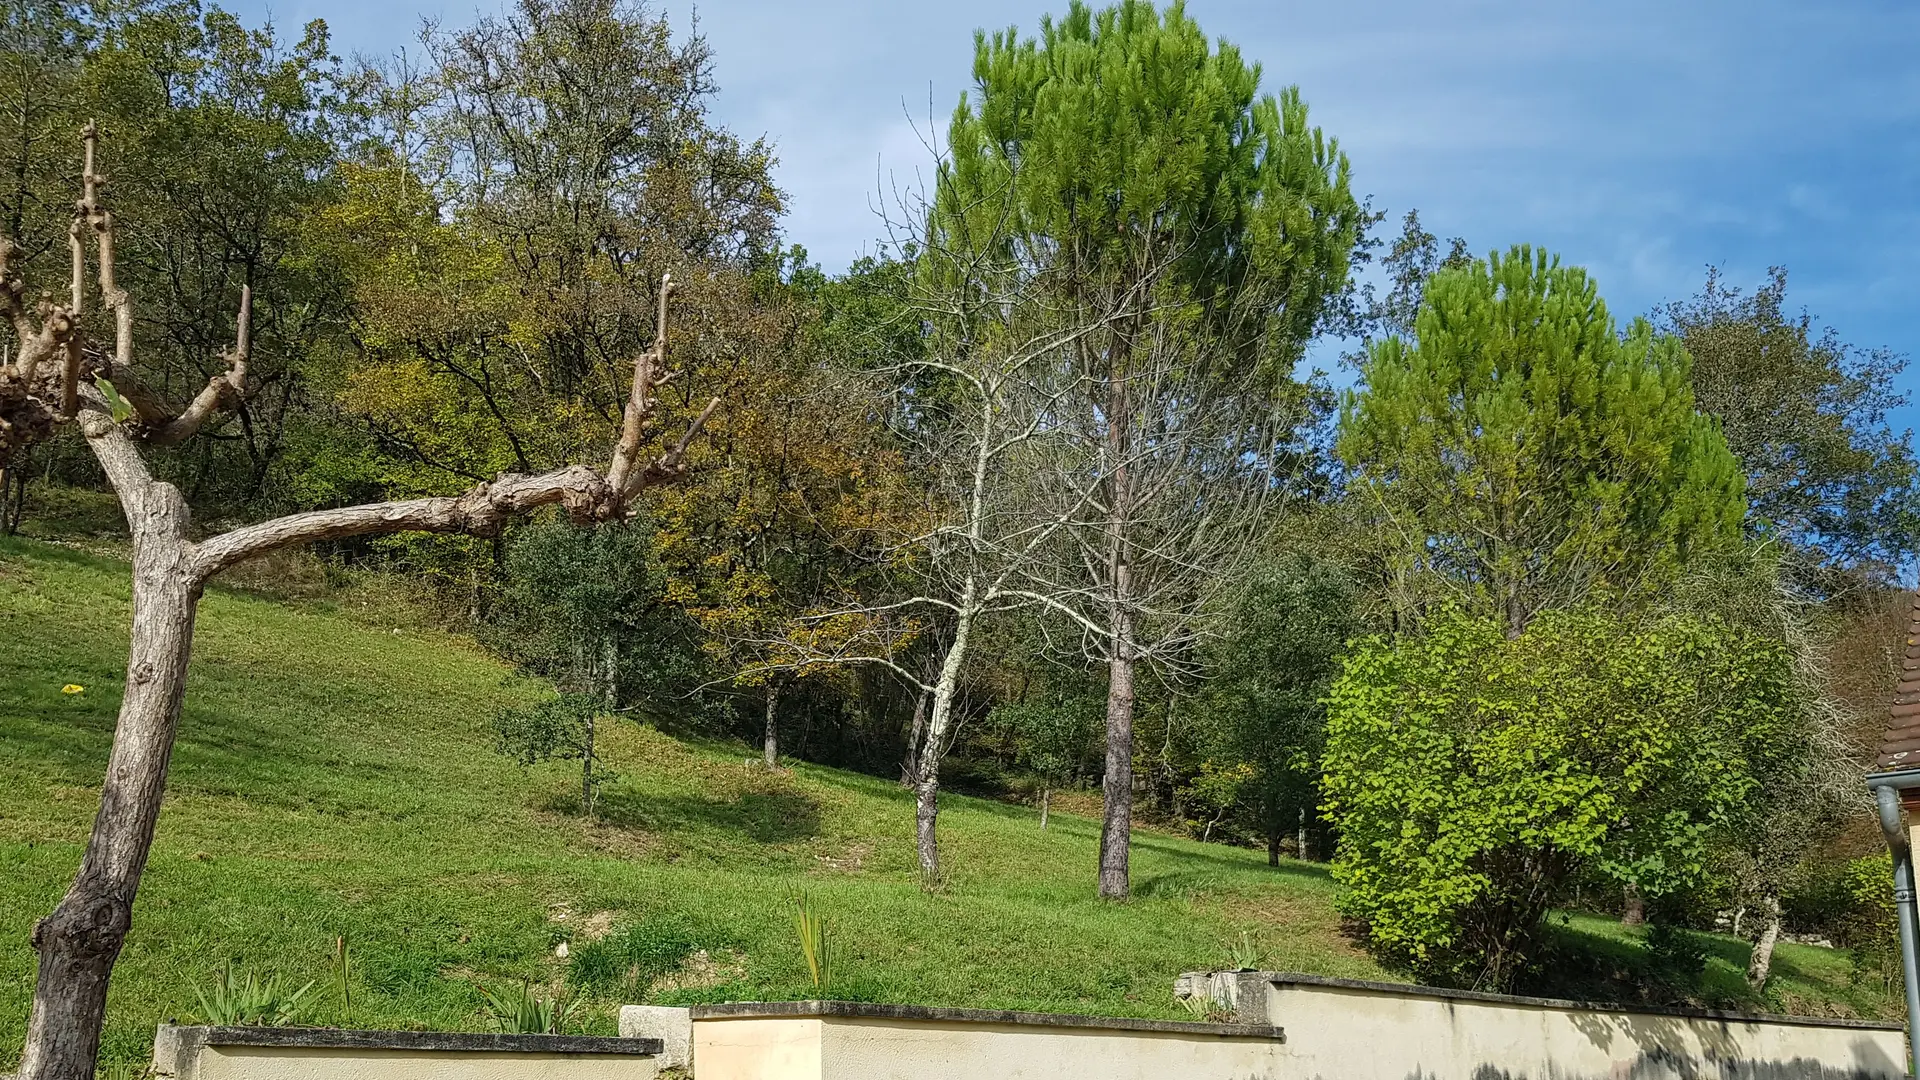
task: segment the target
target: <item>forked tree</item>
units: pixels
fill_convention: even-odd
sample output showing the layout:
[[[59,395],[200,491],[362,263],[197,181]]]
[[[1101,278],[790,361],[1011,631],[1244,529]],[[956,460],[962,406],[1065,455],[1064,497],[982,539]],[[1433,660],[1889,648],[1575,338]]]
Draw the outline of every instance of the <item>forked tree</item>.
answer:
[[[39,970],[19,1077],[23,1080],[91,1080],[113,967],[130,927],[133,905],[150,849],[183,698],[198,599],[210,578],[243,560],[308,542],[408,531],[494,536],[512,517],[560,504],[577,524],[625,517],[637,493],[684,476],[687,447],[719,404],[715,398],[672,446],[648,453],[655,391],[673,375],[666,367],[668,279],[661,280],[655,341],[634,362],[631,387],[610,465],[605,473],[581,463],[538,475],[504,474],[456,496],[393,501],[290,515],[197,539],[183,495],[149,471],[142,449],[182,443],[246,398],[251,294],[243,290],[228,367],[176,413],[134,371],[133,301],[114,281],[114,220],[99,198],[106,179],[95,172],[96,129],[83,131],[82,193],[70,227],[72,279],[67,303],[48,295],[29,306],[25,284],[8,264],[14,252],[0,241],[0,301],[19,338],[10,363],[0,364],[0,465],[68,423],[77,424],[121,502],[132,539],[133,613],[126,682],[98,813],[75,880],[58,905],[32,932]],[[102,316],[112,316],[111,351],[87,339],[87,252],[91,238]]]

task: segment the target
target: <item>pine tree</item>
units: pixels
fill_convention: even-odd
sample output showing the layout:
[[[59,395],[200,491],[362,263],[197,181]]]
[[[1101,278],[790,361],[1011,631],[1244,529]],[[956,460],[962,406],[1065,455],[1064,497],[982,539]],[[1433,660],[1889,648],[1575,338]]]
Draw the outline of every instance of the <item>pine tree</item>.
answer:
[[[976,37],[975,95],[963,98],[950,127],[951,158],[940,172],[931,230],[941,248],[981,245],[980,257],[1024,281],[1027,300],[1069,323],[1077,313],[1128,306],[1130,314],[1075,336],[1051,374],[1063,388],[1061,428],[1075,463],[1052,472],[1063,514],[1090,504],[1103,508],[1061,567],[1079,579],[1048,582],[1051,595],[1076,597],[1093,660],[1108,666],[1107,746],[1100,893],[1110,898],[1127,895],[1135,667],[1177,652],[1204,584],[1183,575],[1222,569],[1243,504],[1297,423],[1299,395],[1291,367],[1344,289],[1363,214],[1350,191],[1348,162],[1335,143],[1309,124],[1298,89],[1259,95],[1260,70],[1228,43],[1212,44],[1179,2],[1160,12],[1150,3],[1130,0],[1097,13],[1076,1],[1061,20],[1044,19],[1038,41],[1011,30]]]
[[[1741,472],[1714,421],[1695,412],[1687,352],[1640,318],[1621,336],[1586,272],[1519,245],[1507,253],[1432,276],[1410,341],[1394,334],[1369,346],[1360,386],[1343,400],[1338,450],[1353,475],[1352,496],[1382,539],[1381,561],[1403,616],[1448,599],[1499,616],[1515,635],[1543,608],[1571,606],[1602,593],[1630,598],[1667,579],[1689,555],[1736,541],[1746,509]]]

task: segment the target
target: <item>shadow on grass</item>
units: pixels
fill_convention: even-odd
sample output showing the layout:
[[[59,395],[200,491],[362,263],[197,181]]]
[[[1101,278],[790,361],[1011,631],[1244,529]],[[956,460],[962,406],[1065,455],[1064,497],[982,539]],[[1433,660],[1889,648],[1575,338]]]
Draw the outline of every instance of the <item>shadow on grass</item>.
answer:
[[[665,833],[706,831],[732,833],[761,844],[776,844],[816,837],[821,831],[821,805],[806,793],[786,788],[741,792],[728,797],[677,794],[654,795],[617,785],[603,792],[597,802],[597,815],[608,824]],[[565,808],[578,810],[577,800]]]
[[[1691,933],[1688,938],[1704,951],[1704,964],[1697,970],[1678,970],[1663,965],[1644,942],[1644,931],[1612,928],[1605,932],[1561,920],[1550,916],[1543,935],[1542,963],[1520,979],[1515,992],[1538,996],[1629,1005],[1709,1007],[1749,1011],[1768,1011],[1769,1003],[1751,991],[1742,978],[1751,949],[1745,942],[1717,935]]]

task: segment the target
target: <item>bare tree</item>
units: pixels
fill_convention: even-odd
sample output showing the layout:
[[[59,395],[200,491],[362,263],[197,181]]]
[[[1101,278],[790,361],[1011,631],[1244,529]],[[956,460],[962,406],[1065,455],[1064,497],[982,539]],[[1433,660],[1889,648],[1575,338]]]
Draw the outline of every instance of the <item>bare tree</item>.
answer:
[[[39,969],[20,1073],[21,1080],[91,1080],[111,973],[127,933],[163,796],[168,764],[184,695],[197,603],[209,579],[238,562],[295,544],[412,530],[491,536],[511,518],[550,505],[563,505],[574,522],[587,523],[623,517],[637,493],[685,475],[685,450],[719,403],[715,398],[675,444],[652,456],[645,449],[655,390],[666,381],[668,281],[663,279],[653,345],[634,360],[631,386],[610,467],[604,472],[579,464],[536,475],[503,474],[456,496],[414,499],[294,514],[196,540],[186,502],[176,487],[152,477],[142,447],[178,445],[236,406],[248,391],[250,289],[242,292],[235,343],[223,374],[212,379],[184,410],[174,413],[133,374],[133,301],[114,281],[114,220],[99,198],[105,180],[94,171],[96,130],[87,126],[81,195],[70,230],[72,293],[64,305],[44,297],[32,311],[22,299],[26,286],[6,265],[12,246],[0,246],[0,301],[19,342],[12,363],[0,369],[0,466],[65,423],[77,423],[122,503],[132,536],[133,613],[126,683],[99,809],[76,879],[54,910],[32,931]],[[88,236],[95,247],[99,302],[114,324],[111,353],[93,348],[85,335]]]
[[[1048,503],[1037,486],[1041,468],[1061,455],[1045,446],[1067,436],[1060,423],[1070,398],[1086,389],[1076,378],[1060,379],[1066,352],[1144,305],[1139,291],[1117,291],[1106,304],[1087,304],[1069,313],[1045,308],[1027,265],[1005,257],[1002,245],[962,241],[936,225],[917,246],[915,292],[907,313],[926,329],[926,353],[865,373],[891,381],[894,425],[928,491],[927,528],[894,544],[890,551],[918,590],[910,594],[831,606],[796,619],[788,639],[770,644],[784,653],[773,669],[805,670],[829,664],[880,663],[923,694],[904,771],[916,797],[916,841],[923,882],[931,888],[942,879],[937,838],[939,771],[956,733],[960,699],[973,641],[983,619],[1024,607],[1069,609],[1064,600],[1035,587],[1046,578],[1036,565],[1060,544],[1059,535],[1090,514],[1094,487],[1082,499]],[[902,653],[933,639],[923,663],[907,663]],[[949,221],[945,229],[998,228],[1005,223]]]
[[[1110,899],[1128,895],[1135,704],[1142,667],[1175,689],[1197,675],[1197,645],[1220,596],[1255,552],[1297,483],[1298,433],[1311,405],[1311,389],[1295,383],[1258,342],[1262,317],[1258,298],[1246,295],[1230,306],[1222,325],[1208,326],[1176,299],[1164,299],[1145,317],[1130,318],[1117,327],[1126,345],[1070,350],[1053,379],[1078,391],[1058,398],[1064,407],[1036,486],[1047,516],[1069,519],[1040,558],[1028,559],[1019,570],[1029,590],[1053,599],[1042,627],[1065,626],[1050,645],[1108,668],[1107,730],[1099,893]],[[1140,275],[1163,298],[1167,290],[1151,269]]]

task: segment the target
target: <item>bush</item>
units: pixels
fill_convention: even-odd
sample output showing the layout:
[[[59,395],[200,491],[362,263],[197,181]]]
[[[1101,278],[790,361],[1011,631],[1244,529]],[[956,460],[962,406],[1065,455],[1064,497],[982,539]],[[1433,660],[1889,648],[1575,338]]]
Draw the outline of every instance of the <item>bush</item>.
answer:
[[[1856,859],[1847,864],[1844,881],[1848,904],[1845,914],[1836,920],[1836,930],[1854,957],[1854,980],[1868,982],[1890,999],[1903,992],[1902,962],[1898,941],[1897,910],[1893,895],[1892,861],[1890,853],[1883,851],[1874,855]]]
[[[1326,808],[1341,832],[1334,874],[1349,889],[1341,903],[1378,957],[1429,980],[1504,989],[1532,962],[1544,914],[1583,869],[1656,897],[1681,892],[1701,879],[1710,835],[1749,794],[1755,764],[1772,749],[1791,707],[1790,670],[1776,647],[1714,621],[1672,615],[1637,625],[1589,611],[1548,613],[1512,639],[1496,621],[1446,613],[1431,622],[1427,637],[1366,640],[1352,652],[1329,696],[1329,739],[1325,762]]]

